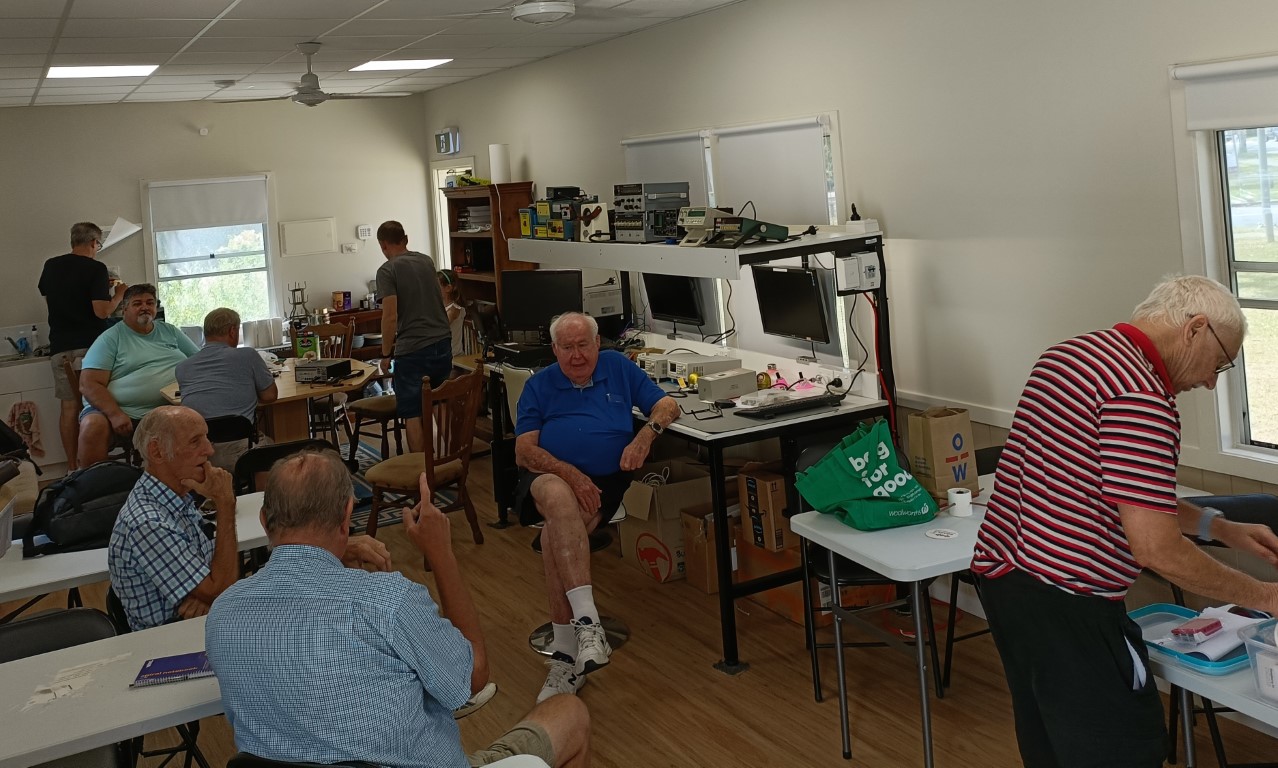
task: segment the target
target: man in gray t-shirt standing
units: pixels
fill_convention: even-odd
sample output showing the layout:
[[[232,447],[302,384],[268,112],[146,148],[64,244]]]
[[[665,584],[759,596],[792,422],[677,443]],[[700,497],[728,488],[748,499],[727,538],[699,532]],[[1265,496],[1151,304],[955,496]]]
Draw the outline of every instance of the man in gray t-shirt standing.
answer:
[[[430,256],[407,249],[408,239],[401,223],[387,220],[377,229],[377,240],[387,262],[379,268],[376,275],[378,290],[382,303],[382,355],[394,359],[394,383],[398,416],[405,420],[410,451],[419,452],[424,449],[421,393],[423,376],[429,377],[432,387],[439,386],[449,377],[452,368],[451,333],[436,274],[437,268]]]

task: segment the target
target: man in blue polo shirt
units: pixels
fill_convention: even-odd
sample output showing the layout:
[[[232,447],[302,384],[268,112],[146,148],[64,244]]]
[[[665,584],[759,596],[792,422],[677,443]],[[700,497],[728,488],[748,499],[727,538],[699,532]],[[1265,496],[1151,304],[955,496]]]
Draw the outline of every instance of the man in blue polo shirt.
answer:
[[[642,465],[655,438],[679,415],[679,406],[626,357],[615,351],[600,352],[597,323],[582,313],[565,313],[552,322],[550,332],[557,362],[530,378],[520,397],[516,422],[516,460],[521,472],[515,502],[523,525],[545,520],[541,536],[546,585],[554,634],[549,676],[538,697],[540,702],[557,693],[575,693],[585,683],[585,675],[607,664],[610,650],[594,603],[590,578],[588,536],[602,521],[611,520],[630,481],[630,473]],[[634,406],[650,418],[646,426],[635,433],[632,416]]]

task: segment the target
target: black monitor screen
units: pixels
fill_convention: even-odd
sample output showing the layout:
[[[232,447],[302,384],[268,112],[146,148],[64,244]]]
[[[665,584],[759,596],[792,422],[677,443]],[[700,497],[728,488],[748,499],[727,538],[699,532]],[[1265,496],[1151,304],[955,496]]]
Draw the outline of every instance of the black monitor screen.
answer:
[[[829,338],[821,289],[816,271],[795,267],[778,267],[763,265],[752,265],[753,279],[764,333],[814,342],[829,343]]]
[[[548,328],[553,318],[566,312],[583,310],[582,273],[578,270],[508,270],[501,273],[501,319],[504,330],[516,341],[523,340],[515,337],[523,334],[540,333],[544,340],[548,340]]]
[[[650,311],[654,319],[701,326],[705,323],[704,311],[696,279],[688,276],[643,273],[642,277]]]

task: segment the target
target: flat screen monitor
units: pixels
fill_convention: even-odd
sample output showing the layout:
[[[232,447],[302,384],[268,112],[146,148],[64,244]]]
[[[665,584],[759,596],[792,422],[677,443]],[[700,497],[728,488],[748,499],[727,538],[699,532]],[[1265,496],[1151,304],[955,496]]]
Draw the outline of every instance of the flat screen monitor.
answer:
[[[821,288],[816,271],[797,267],[780,267],[765,265],[752,265],[753,279],[764,333],[784,337],[799,339],[811,342],[829,343],[829,334]]]
[[[510,341],[528,343],[549,343],[549,326],[554,317],[566,312],[583,310],[582,275],[579,270],[508,270],[501,273],[501,303],[500,307],[502,326]]]
[[[654,319],[699,326],[705,323],[703,306],[696,278],[687,276],[643,273],[642,278],[650,312]]]

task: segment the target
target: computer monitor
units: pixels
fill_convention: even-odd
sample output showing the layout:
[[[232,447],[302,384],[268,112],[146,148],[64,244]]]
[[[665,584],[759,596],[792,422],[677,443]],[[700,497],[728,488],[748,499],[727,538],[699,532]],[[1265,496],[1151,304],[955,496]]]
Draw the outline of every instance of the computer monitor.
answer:
[[[830,341],[821,286],[815,271],[798,267],[781,267],[765,265],[751,265],[763,332],[767,334],[826,344]]]
[[[696,278],[686,276],[643,273],[642,278],[650,313],[654,319],[699,326],[705,323],[704,309]]]
[[[549,326],[554,317],[566,312],[583,310],[582,277],[580,270],[508,270],[501,273],[501,299],[500,308],[502,325],[509,341],[536,344],[550,343]]]

